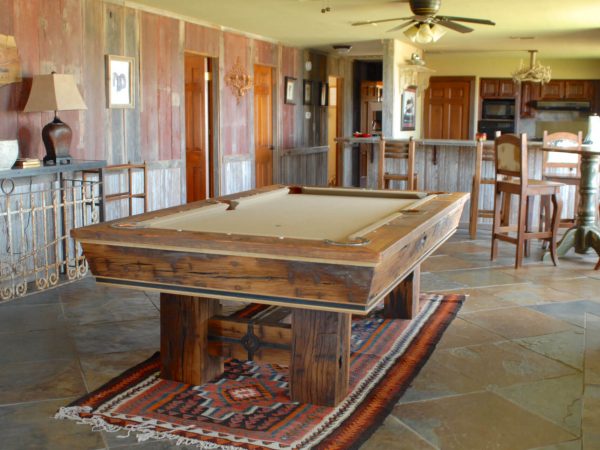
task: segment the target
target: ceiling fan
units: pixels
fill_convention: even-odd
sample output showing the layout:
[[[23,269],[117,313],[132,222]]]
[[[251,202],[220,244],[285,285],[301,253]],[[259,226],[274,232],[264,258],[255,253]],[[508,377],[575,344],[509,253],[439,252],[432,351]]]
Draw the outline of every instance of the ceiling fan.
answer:
[[[417,31],[423,24],[427,24],[429,29],[438,25],[462,33],[469,33],[474,29],[456,22],[462,22],[486,25],[495,25],[494,21],[483,19],[436,15],[440,8],[441,4],[441,0],[408,0],[409,6],[414,15],[410,17],[405,17],[364,21],[352,23],[353,26],[370,25],[376,25],[382,23],[401,20],[407,21],[389,30],[391,32],[400,30],[414,24],[414,27]]]

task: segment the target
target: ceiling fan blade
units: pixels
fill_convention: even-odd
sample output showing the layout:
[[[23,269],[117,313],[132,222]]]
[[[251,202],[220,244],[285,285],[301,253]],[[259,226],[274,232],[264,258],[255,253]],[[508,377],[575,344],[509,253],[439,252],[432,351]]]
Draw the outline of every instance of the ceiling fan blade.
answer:
[[[485,19],[469,18],[462,17],[444,16],[437,16],[438,19],[443,20],[455,21],[471,23],[489,25],[493,26],[497,25],[493,21]]]
[[[414,18],[412,17],[402,17],[400,18],[394,18],[377,20],[363,21],[359,22],[355,22],[350,25],[354,26],[371,25],[376,25],[380,23],[391,22],[389,21],[406,20],[411,20]]]
[[[410,20],[408,21],[403,23],[387,31],[387,32],[391,32],[398,31],[414,23],[418,23],[412,20]]]
[[[435,21],[435,23],[458,32],[463,33],[468,33],[473,31],[473,28],[467,27],[463,25],[448,20],[444,20],[439,17],[437,17]]]

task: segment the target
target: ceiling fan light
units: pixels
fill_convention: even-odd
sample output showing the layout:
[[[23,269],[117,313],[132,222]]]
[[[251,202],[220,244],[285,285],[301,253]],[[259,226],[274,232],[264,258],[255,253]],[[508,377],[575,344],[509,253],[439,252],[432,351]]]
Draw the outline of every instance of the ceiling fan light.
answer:
[[[447,30],[441,26],[436,24],[434,24],[431,28],[432,38],[432,42],[437,42],[441,37],[445,35]]]
[[[419,30],[419,28],[417,24],[406,29],[403,33],[407,38],[414,42],[416,41],[416,37]]]
[[[418,31],[416,35],[416,42],[419,43],[424,44],[431,43],[434,39],[433,32],[432,34],[431,26],[428,24],[421,24],[418,29]]]

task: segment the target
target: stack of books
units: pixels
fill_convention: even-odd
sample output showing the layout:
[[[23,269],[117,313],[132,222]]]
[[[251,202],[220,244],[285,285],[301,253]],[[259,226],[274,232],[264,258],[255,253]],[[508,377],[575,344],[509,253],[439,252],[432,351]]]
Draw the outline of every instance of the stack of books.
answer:
[[[14,166],[16,168],[27,168],[40,167],[41,163],[39,159],[31,158],[18,158],[15,163]]]

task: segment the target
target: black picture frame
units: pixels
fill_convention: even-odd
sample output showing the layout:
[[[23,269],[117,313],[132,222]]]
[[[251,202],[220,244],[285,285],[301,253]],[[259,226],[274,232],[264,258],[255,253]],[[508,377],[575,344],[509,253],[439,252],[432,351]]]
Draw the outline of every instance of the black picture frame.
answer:
[[[325,107],[329,105],[329,87],[328,83],[322,82],[320,83],[319,96],[319,105],[323,107]]]
[[[310,105],[312,104],[313,92],[313,82],[310,80],[305,80],[307,79],[303,80],[303,101],[304,105]]]
[[[414,131],[416,126],[417,107],[416,94],[416,86],[409,86],[402,92],[401,105],[401,131]]]
[[[294,105],[296,104],[296,83],[297,79],[293,77],[285,76],[284,95],[284,103]]]

